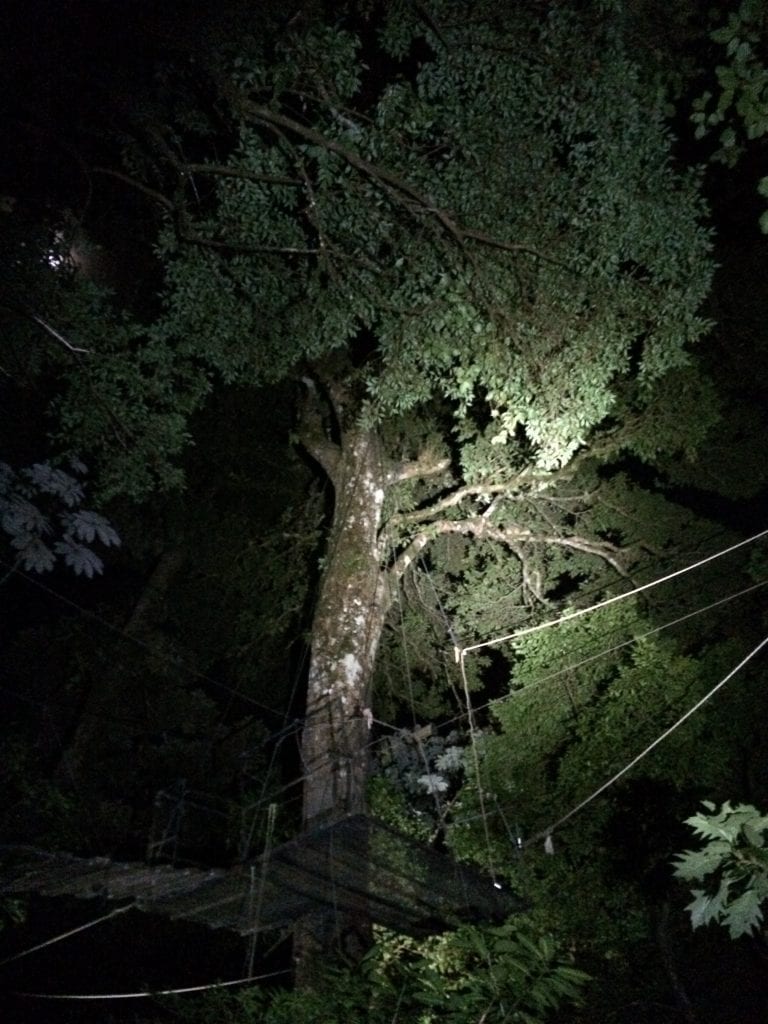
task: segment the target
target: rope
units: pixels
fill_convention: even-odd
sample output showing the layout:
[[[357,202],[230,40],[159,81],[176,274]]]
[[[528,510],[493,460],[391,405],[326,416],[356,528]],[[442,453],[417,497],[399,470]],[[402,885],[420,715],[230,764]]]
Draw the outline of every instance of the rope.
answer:
[[[100,917],[52,938],[5,959],[0,962],[0,967],[24,957],[59,942],[127,911],[133,908],[133,902],[118,908]]]
[[[254,865],[251,865],[251,905],[250,909],[253,928],[250,940],[247,965],[249,976],[253,971],[256,948],[256,939],[261,913],[266,882],[267,870],[272,846],[276,817],[277,803],[270,803],[268,811],[266,835],[262,860],[262,865],[256,902],[254,908],[253,901]]]
[[[710,562],[768,535],[768,529],[761,532],[684,567],[618,595],[611,597],[585,608],[566,613],[557,618],[498,637],[459,649],[455,649],[456,662],[463,665],[463,658],[467,653],[512,640],[534,633],[588,614],[593,611],[606,607],[692,571]]]
[[[547,683],[567,672],[576,670],[584,665],[680,623],[745,595],[768,584],[768,580],[764,580],[731,594],[712,603],[693,610],[680,617],[661,624],[616,645],[602,649],[582,660],[535,679],[525,687],[501,697],[495,698],[473,708],[474,714],[500,703],[521,697],[530,692],[531,688]],[[311,777],[311,773],[303,773],[280,787],[271,794],[272,798],[279,796],[299,786]],[[381,728],[393,733],[400,733],[401,726],[373,717],[373,722]],[[463,709],[462,712],[440,723],[442,728],[456,723],[467,717]],[[383,736],[369,742],[366,748],[373,750],[387,741],[387,737]],[[316,770],[331,764],[332,758],[316,766]],[[475,816],[468,816],[461,821],[475,820]]]
[[[768,580],[763,580],[732,594],[647,630],[617,644],[599,651],[579,661],[570,664],[553,672],[535,679],[528,684],[501,697],[492,700],[476,708],[475,711],[505,703],[545,684],[567,673],[573,672],[580,668],[658,633],[745,595],[768,584]]]
[[[87,994],[57,994],[22,992],[17,991],[10,994],[21,997],[54,1000],[104,1000],[150,998],[161,996],[183,994],[218,989],[265,980],[292,973],[287,968],[260,975],[245,977],[224,982],[218,982],[194,986],[153,991],[147,991],[123,993]]]
[[[551,834],[620,779],[703,706],[754,657],[768,644],[767,636],[703,697],[690,708],[672,725],[665,730],[650,744],[619,771],[564,815],[526,841],[523,845],[528,846],[543,838],[551,844]]]
[[[467,716],[470,732],[470,741],[477,785],[478,798],[484,833],[489,873],[495,885],[496,879],[493,860],[491,841],[480,772],[480,761],[476,743],[474,713],[471,702],[467,680],[463,674],[464,689],[467,711]]]

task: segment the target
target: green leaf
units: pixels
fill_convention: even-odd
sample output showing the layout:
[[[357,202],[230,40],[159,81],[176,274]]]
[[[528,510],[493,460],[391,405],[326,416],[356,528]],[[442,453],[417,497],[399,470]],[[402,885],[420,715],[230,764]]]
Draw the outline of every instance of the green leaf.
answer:
[[[752,888],[748,888],[725,908],[723,915],[723,923],[728,927],[731,938],[735,939],[743,935],[749,934],[759,926],[763,916],[758,895]]]
[[[723,839],[729,842],[735,841],[738,836],[743,824],[759,816],[759,812],[751,805],[741,804],[734,808],[727,800],[723,805],[719,813],[707,815],[699,813],[685,820],[695,832],[708,839]]]
[[[691,914],[691,925],[695,929],[713,920],[717,920],[723,909],[723,892],[722,887],[716,894],[712,895],[703,890],[692,890],[693,900],[685,909]]]
[[[765,846],[768,832],[768,816],[761,816],[753,820],[746,822],[743,827],[744,836],[749,844],[760,849]]]
[[[720,140],[721,145],[725,148],[731,148],[735,146],[736,142],[736,134],[734,128],[729,126],[721,133]]]
[[[721,866],[731,849],[730,844],[722,840],[714,840],[701,850],[686,851],[680,855],[674,870],[676,876],[685,880],[700,880]]]

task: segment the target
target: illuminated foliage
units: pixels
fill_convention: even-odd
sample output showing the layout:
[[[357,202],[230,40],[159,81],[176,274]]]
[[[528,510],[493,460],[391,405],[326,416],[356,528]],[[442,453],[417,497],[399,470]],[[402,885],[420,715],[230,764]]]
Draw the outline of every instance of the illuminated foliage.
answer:
[[[270,54],[256,47],[218,65],[215,76],[235,139],[226,162],[168,160],[163,174],[176,180],[158,250],[167,272],[163,315],[141,332],[105,338],[88,383],[104,395],[128,436],[142,439],[127,451],[108,442],[114,431],[85,400],[82,377],[75,375],[61,411],[69,430],[84,429],[91,442],[110,444],[110,458],[122,465],[122,487],[146,490],[153,475],[166,473],[186,434],[185,413],[203,400],[214,378],[249,383],[277,380],[346,347],[352,359],[356,415],[374,424],[405,413],[423,414],[437,398],[459,442],[455,458],[468,482],[507,475],[529,466],[545,473],[566,465],[601,423],[612,427],[603,440],[611,450],[637,449],[645,458],[663,450],[684,451],[702,432],[702,421],[656,422],[651,442],[642,423],[655,401],[655,389],[670,371],[678,372],[677,394],[696,386],[687,351],[705,326],[698,310],[710,282],[709,244],[695,178],[673,167],[669,137],[635,70],[608,36],[590,64],[579,19],[554,11],[545,24],[522,14],[502,33],[448,5],[435,12],[441,34],[422,23],[412,27],[408,46],[425,46],[429,57],[403,74],[396,67],[374,85],[365,78],[368,55],[352,30],[315,27],[284,37]],[[191,147],[195,137],[149,125],[151,134],[163,134],[163,152]],[[406,44],[394,14],[381,33],[382,45],[402,51]]]
[[[768,855],[765,848],[768,818],[751,805],[741,804],[734,807],[726,801],[718,812],[713,802],[705,801],[703,811],[687,819],[687,823],[704,844],[700,849],[687,851],[678,856],[674,872],[677,877],[688,883],[707,881],[709,889],[691,889],[694,900],[688,907],[693,929],[713,921],[726,926],[732,939],[747,935],[761,927],[763,916],[762,905],[768,895]]]

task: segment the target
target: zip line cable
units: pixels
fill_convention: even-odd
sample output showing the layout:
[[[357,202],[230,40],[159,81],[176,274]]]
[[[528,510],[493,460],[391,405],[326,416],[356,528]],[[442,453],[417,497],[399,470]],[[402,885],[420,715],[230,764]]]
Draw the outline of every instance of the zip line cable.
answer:
[[[699,607],[679,617],[663,623],[613,646],[603,648],[580,661],[575,662],[546,675],[536,677],[523,687],[500,697],[496,697],[474,707],[475,713],[509,701],[531,691],[531,689],[610,654],[659,632],[672,627],[763,587],[768,583],[766,579],[704,606]],[[451,718],[445,720],[440,723],[443,728],[459,722],[467,716],[463,710]],[[398,727],[374,718],[375,723],[394,730]],[[587,645],[581,645],[576,652],[588,649]],[[612,630],[613,634],[618,632],[621,626]]]
[[[552,833],[614,784],[642,760],[702,707],[753,658],[768,644],[768,634],[760,642],[752,651],[748,654],[719,682],[651,743],[609,779],[578,804],[546,828],[538,832],[522,844],[526,847],[542,839],[550,839]]]
[[[508,702],[541,687],[544,684],[552,681],[567,673],[572,672],[602,658],[649,637],[746,595],[767,585],[768,579],[761,581],[709,604],[695,609],[681,616],[663,623],[610,647],[604,648],[578,661],[543,676],[536,677],[524,686],[500,697],[494,698],[474,708],[475,713]],[[464,717],[463,713],[441,724],[445,727]]]
[[[717,601],[694,610],[611,647],[605,648],[578,662],[569,665],[550,674],[536,678],[524,687],[501,697],[493,699],[472,709],[475,713],[522,696],[538,686],[549,682],[569,671],[574,671],[582,666],[648,637],[750,593],[768,584],[768,580],[764,580],[727,596]],[[268,798],[271,801],[308,781],[314,772],[307,772],[300,775],[270,793]],[[377,718],[373,718],[374,724],[393,733],[403,732],[401,727]],[[388,737],[384,736],[367,743],[367,749],[371,751],[385,743]],[[467,717],[465,710],[444,722],[442,726],[452,725]],[[255,812],[267,799],[264,795],[249,806],[249,810]],[[330,767],[333,763],[333,758],[329,757],[328,761],[315,765],[315,771]],[[296,730],[302,724],[297,719]],[[475,820],[473,815],[472,817],[462,820]]]
[[[135,904],[131,903],[117,908],[110,912],[82,925],[60,934],[52,938],[20,952],[0,961],[0,967],[15,961],[57,943],[117,916],[133,908]]]
[[[455,650],[455,656],[457,663],[461,662],[465,654],[516,639],[586,615],[591,612],[623,600],[685,574],[744,546],[752,543],[768,535],[768,528],[750,537],[686,566],[621,594],[610,597],[585,608],[566,613],[559,617],[530,627],[526,627],[507,634]]]
[[[768,580],[763,580],[712,603],[693,610],[684,615],[654,627],[647,631],[613,646],[602,649],[582,660],[569,665],[553,673],[536,678],[522,688],[473,708],[474,714],[489,707],[521,697],[540,685],[547,683],[567,672],[575,670],[582,666],[646,638],[750,593],[767,585]],[[292,779],[270,795],[270,800],[300,785],[312,776],[310,771]],[[403,731],[402,727],[374,717],[372,722],[392,733],[398,733]],[[388,737],[384,736],[367,743],[367,750],[373,751],[387,741]],[[445,727],[456,723],[467,717],[466,710],[440,724]],[[315,770],[329,767],[334,761],[330,757],[327,762],[316,765]],[[475,820],[473,817],[461,820]]]
[[[159,649],[155,646],[127,633],[122,629],[96,613],[83,607],[76,602],[44,584],[15,565],[9,564],[0,557],[0,565],[8,569],[8,575],[17,575],[26,581],[62,603],[66,604],[85,617],[97,622],[113,633],[152,654],[159,656],[167,661],[176,663],[175,656]],[[285,720],[286,715],[262,703],[236,689],[225,684],[183,663],[179,666],[191,676],[202,680],[225,692],[229,693],[260,709]],[[447,631],[453,641],[457,639],[454,634],[447,612],[441,605],[440,610],[444,616]],[[303,719],[296,719],[297,728],[303,724]],[[431,587],[435,589],[431,576],[427,573]],[[475,650],[475,646],[464,648],[465,651]],[[117,717],[110,716],[109,720],[120,721]],[[536,629],[544,627],[542,626],[532,627]],[[99,716],[106,720],[108,716]],[[749,543],[749,539],[741,543]],[[457,645],[454,641],[454,649],[456,649]],[[439,605],[439,596],[436,594]],[[758,533],[757,537],[763,536]],[[733,547],[741,546],[737,544]],[[668,578],[672,578],[673,574]]]
[[[288,969],[273,972],[261,975],[253,975],[253,963],[251,958],[249,974],[245,977],[225,982],[219,982],[189,987],[128,993],[88,994],[56,994],[21,992],[12,992],[13,995],[30,998],[68,1000],[123,999],[132,998],[145,998],[158,996],[191,993],[249,983],[291,973]],[[131,902],[86,923],[62,933],[0,961],[1,967],[44,949],[133,909],[135,904]]]
[[[623,593],[603,600],[587,607],[566,613],[554,619],[529,627],[525,627],[508,634],[459,649],[454,649],[455,660],[459,667],[465,690],[469,688],[466,672],[466,654],[482,649],[533,634],[578,618],[655,587],[683,575],[738,549],[754,542],[768,535],[768,528],[746,539],[729,546],[686,566]]]
[[[712,689],[618,772],[560,818],[518,846],[527,847],[543,838],[551,843],[551,834],[577,814],[625,775],[702,707],[768,644],[768,635]],[[581,661],[542,678],[539,682],[546,682],[657,632],[675,625],[758,589],[768,582],[764,580],[710,604],[695,610],[612,647],[592,655]],[[63,999],[100,999],[145,998],[155,995],[178,994],[246,983],[291,972],[280,971],[256,977],[251,975],[234,981],[155,992],[147,992],[94,995],[15,993],[30,998]],[[617,600],[659,584],[700,566],[726,553],[765,536],[768,531],[763,532],[684,568],[627,593],[576,613],[583,614]],[[0,962],[1,966],[54,944],[131,909],[134,904],[129,904]],[[469,722],[474,741],[473,711],[467,690]],[[557,624],[575,616],[573,614],[527,631]],[[473,745],[476,772],[479,780],[479,758]],[[480,816],[487,825],[488,813],[483,805]],[[306,776],[288,785],[284,789],[306,780]],[[388,723],[380,722],[385,727],[397,729]],[[80,611],[87,613],[72,602],[67,601]],[[466,648],[463,653],[483,645],[477,645],[473,648]],[[374,741],[370,747],[381,741]]]
[[[123,993],[85,994],[58,994],[23,992],[18,991],[11,994],[18,997],[53,1000],[109,1000],[151,998],[162,996],[184,994],[219,989],[261,981],[292,973],[291,969],[283,969],[260,975],[245,977],[223,982],[217,982],[200,985],[153,991],[146,991]]]
[[[768,644],[767,634],[747,655],[698,701],[615,774],[557,820],[521,844],[524,849],[543,838],[549,848],[553,833],[618,781],[698,711]],[[289,969],[259,976],[251,976],[227,982],[150,992],[91,995],[69,994],[49,994],[18,992],[14,994],[31,998],[81,1000],[143,998],[160,995],[180,994],[241,984],[289,973]],[[94,920],[0,962],[1,966],[60,941],[131,909],[134,904],[128,904]],[[483,804],[480,816],[487,826],[487,815]]]
[[[572,612],[553,620],[520,630],[505,636],[455,650],[466,687],[464,658],[467,653],[547,628],[587,614],[593,611],[664,583],[766,536],[768,529],[753,536],[622,594],[614,596],[589,607]],[[157,653],[151,645],[129,635],[103,618],[53,590],[17,568],[11,567],[12,571],[26,579],[30,583],[84,615],[100,623],[112,632],[131,641],[138,646],[152,653]],[[660,626],[649,632],[655,632],[738,596],[763,584],[758,584],[710,606],[697,610],[670,623]],[[233,688],[191,668],[183,667],[190,674],[226,691],[238,693]],[[309,780],[312,773],[303,773],[300,777],[277,790],[269,799]],[[263,710],[281,717],[279,712],[245,695],[237,694],[244,700]],[[400,731],[397,726],[375,719],[376,723],[395,732]],[[466,716],[464,712],[443,724],[449,724]],[[472,710],[477,711],[494,704],[495,700]],[[496,700],[507,700],[522,690]],[[384,740],[378,740],[368,744],[369,749]],[[592,657],[597,658],[603,653],[610,653],[611,648]],[[317,771],[328,765],[316,765]],[[9,566],[1,558],[0,565]],[[297,728],[303,723],[297,720]],[[544,677],[545,682],[552,677]],[[172,656],[165,655],[170,660]]]
[[[170,662],[174,657],[127,633],[98,614],[87,609],[42,583],[29,574],[9,564],[0,557],[0,564],[9,569],[10,573],[18,575],[44,592],[72,608],[80,614],[99,623],[112,632],[151,653],[160,655]],[[236,695],[260,709],[284,718],[281,713],[230,687],[188,666],[182,664],[182,668],[192,676],[198,678],[225,691]],[[765,535],[767,530],[755,536],[667,576],[622,595],[609,599],[609,603],[664,581],[689,570]],[[581,615],[602,605],[598,604],[588,609],[583,609],[571,615]],[[472,651],[483,644],[463,648],[464,652]],[[545,623],[531,628],[533,630],[542,629],[549,624]],[[296,719],[296,728],[300,727],[304,722],[300,719]],[[444,609],[441,609],[449,626],[450,622]],[[513,637],[523,635],[522,631],[509,635]],[[501,642],[505,638],[501,638],[496,641],[488,641],[485,643]],[[456,721],[465,716],[462,714],[451,721]],[[566,620],[553,620],[553,624]],[[434,584],[430,577],[430,583],[434,589]],[[448,628],[449,635],[454,630]],[[119,721],[116,717],[110,720]],[[389,723],[377,722],[384,725]]]

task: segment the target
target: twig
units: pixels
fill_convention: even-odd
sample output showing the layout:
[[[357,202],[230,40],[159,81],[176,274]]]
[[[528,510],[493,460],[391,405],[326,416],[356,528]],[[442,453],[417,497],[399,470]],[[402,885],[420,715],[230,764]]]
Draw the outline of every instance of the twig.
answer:
[[[5,300],[6,307],[14,309],[43,328],[47,333],[61,344],[69,351],[75,354],[89,354],[90,350],[73,344],[59,331],[38,314],[36,313],[19,300],[14,298],[11,301]]]
[[[105,175],[115,178],[145,194],[159,203],[166,209],[174,212],[176,208],[173,202],[160,192],[138,181],[125,173],[101,166],[92,167],[92,173]]]
[[[41,317],[37,314],[31,311],[26,311],[27,315],[55,339],[71,352],[78,354],[88,354],[91,350],[81,347],[75,346],[63,335]]]

